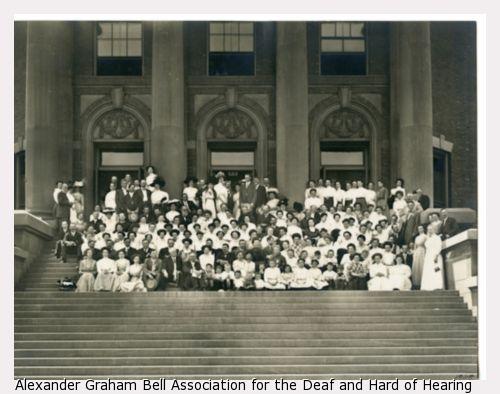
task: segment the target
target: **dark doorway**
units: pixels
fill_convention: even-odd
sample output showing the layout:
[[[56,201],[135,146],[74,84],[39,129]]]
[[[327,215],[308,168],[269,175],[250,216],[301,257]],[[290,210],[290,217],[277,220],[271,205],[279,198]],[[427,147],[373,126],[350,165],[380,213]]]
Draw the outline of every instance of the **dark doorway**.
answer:
[[[434,148],[433,153],[433,172],[434,194],[434,207],[438,208],[449,207],[451,204],[451,178],[450,153],[440,149]]]

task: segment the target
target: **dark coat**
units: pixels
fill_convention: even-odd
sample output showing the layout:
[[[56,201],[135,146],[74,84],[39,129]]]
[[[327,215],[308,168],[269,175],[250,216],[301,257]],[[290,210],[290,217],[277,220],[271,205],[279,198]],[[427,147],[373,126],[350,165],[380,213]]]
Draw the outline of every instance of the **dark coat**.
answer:
[[[255,184],[252,182],[249,183],[248,188],[245,184],[245,182],[243,182],[240,189],[240,204],[255,204],[257,195],[256,191]]]
[[[70,210],[72,205],[69,200],[66,193],[62,191],[60,191],[57,197],[58,203],[56,207],[56,217],[61,219],[65,219],[69,220],[70,214]]]
[[[122,189],[117,189],[116,192],[115,196],[116,208],[117,213],[126,212],[125,197],[128,193]]]
[[[451,237],[459,232],[459,228],[457,222],[454,218],[450,217],[449,217],[444,220],[442,225],[441,228],[441,232],[443,239],[445,239]]]
[[[428,195],[423,194],[419,197],[418,201],[424,210],[428,209],[430,206],[430,199]]]
[[[124,198],[124,205],[126,210],[129,211],[138,211],[142,209],[143,204],[142,197],[142,193],[138,191],[135,191],[131,196],[128,192],[127,194]]]
[[[255,194],[256,192],[255,201],[255,207],[257,208],[267,203],[267,195],[266,188],[262,185],[258,185],[257,184]]]

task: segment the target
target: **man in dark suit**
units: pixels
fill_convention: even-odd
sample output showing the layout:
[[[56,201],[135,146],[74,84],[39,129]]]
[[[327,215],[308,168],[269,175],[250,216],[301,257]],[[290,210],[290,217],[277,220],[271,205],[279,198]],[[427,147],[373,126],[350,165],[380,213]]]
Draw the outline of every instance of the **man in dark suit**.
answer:
[[[180,267],[182,262],[181,258],[178,254],[177,249],[173,248],[171,250],[165,249],[167,252],[163,261],[163,265],[168,275],[167,279],[167,283],[175,283],[175,272],[177,271],[177,267]]]
[[[81,257],[81,246],[83,243],[83,239],[82,234],[77,231],[75,224],[70,224],[69,230],[64,237],[63,242],[62,254],[62,258],[63,262],[66,262],[68,257],[70,257],[76,261],[77,259]]]
[[[443,239],[443,240],[449,238],[458,233],[459,230],[457,222],[454,218],[448,216],[448,213],[446,209],[442,209],[441,212],[440,216],[442,221],[441,231],[441,235]]]
[[[151,192],[148,188],[147,190],[147,185],[146,180],[142,179],[140,185],[140,189],[137,191],[142,201],[141,212],[142,212],[145,206],[149,207],[150,209],[152,208],[151,199]]]
[[[61,222],[65,221],[69,223],[70,215],[70,211],[72,204],[69,200],[67,196],[68,188],[68,184],[64,183],[60,192],[58,193],[57,198],[58,204],[57,202],[56,211],[57,226],[58,230],[61,226]]]
[[[138,251],[134,248],[131,246],[131,242],[130,238],[126,237],[123,242],[124,242],[124,247],[122,250],[124,251],[125,255],[126,258],[131,262],[134,255],[138,253]]]
[[[120,183],[121,186],[120,189],[116,190],[116,196],[115,194],[116,202],[116,210],[117,214],[122,213],[127,213],[127,211],[125,201],[125,196],[126,196],[128,192],[127,187],[127,183],[125,179],[122,179]]]
[[[140,210],[143,204],[142,199],[142,192],[141,194],[139,190],[136,191],[134,185],[132,184],[128,186],[128,191],[124,198],[124,205],[127,212],[130,213],[132,212],[139,213]]]
[[[254,179],[255,189],[255,195],[256,193],[255,200],[255,209],[256,209],[263,205],[267,203],[267,192],[265,186],[261,184],[259,179],[257,177]]]
[[[250,175],[246,174],[244,179],[241,185],[240,192],[240,205],[244,211],[243,206],[244,204],[252,210],[255,206],[256,198],[257,197],[255,184],[253,183]]]
[[[137,252],[141,259],[141,263],[142,261],[144,263],[147,258],[151,257],[151,254],[153,250],[149,245],[149,241],[146,239],[145,238],[142,242],[142,248],[137,251]]]
[[[415,192],[415,193],[417,197],[417,201],[419,202],[423,209],[424,210],[428,209],[430,206],[430,197],[424,194],[423,193],[422,189],[418,188]]]

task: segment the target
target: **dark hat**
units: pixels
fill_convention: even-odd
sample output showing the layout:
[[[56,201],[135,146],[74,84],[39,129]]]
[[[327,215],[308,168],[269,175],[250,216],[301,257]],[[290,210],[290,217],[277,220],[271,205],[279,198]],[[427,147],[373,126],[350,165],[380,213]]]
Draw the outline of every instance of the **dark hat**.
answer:
[[[163,178],[159,176],[157,176],[153,182],[153,186],[155,185],[159,185],[160,188],[163,188],[165,186],[165,182]]]
[[[233,233],[237,233],[238,237],[242,235],[241,234],[240,231],[236,230],[232,230],[230,234],[231,234],[232,237]]]
[[[302,212],[304,208],[302,203],[298,202],[294,202],[293,205],[293,209],[297,212]]]
[[[178,236],[180,233],[180,231],[176,229],[172,229],[170,232],[170,235],[173,235],[175,232]]]
[[[164,233],[165,235],[167,233],[166,229],[162,228],[161,228],[157,231],[157,235],[160,235],[160,233]]]
[[[182,241],[183,244],[187,242],[188,243],[191,245],[193,242],[190,238],[184,238]]]

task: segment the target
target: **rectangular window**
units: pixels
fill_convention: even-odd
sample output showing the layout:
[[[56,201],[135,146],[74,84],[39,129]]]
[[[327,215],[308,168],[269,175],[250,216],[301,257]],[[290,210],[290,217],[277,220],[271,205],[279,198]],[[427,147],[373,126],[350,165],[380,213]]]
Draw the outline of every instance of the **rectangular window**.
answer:
[[[366,74],[366,51],[365,24],[361,22],[330,22],[326,23],[321,23],[321,75],[362,75]]]
[[[439,208],[449,207],[451,204],[451,167],[450,163],[451,159],[451,154],[448,152],[434,147],[433,152],[433,166],[434,200],[434,207]]]
[[[142,75],[142,23],[138,22],[98,22],[96,25],[97,47],[97,75]]]
[[[209,75],[218,76],[243,75],[254,75],[254,24],[251,22],[209,22]]]
[[[212,151],[211,154],[211,165],[214,167],[229,167],[234,166],[239,167],[254,166],[254,152],[226,152]]]
[[[103,151],[101,154],[101,166],[143,166],[143,152],[110,152]]]

